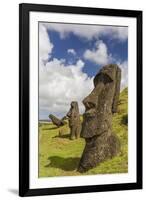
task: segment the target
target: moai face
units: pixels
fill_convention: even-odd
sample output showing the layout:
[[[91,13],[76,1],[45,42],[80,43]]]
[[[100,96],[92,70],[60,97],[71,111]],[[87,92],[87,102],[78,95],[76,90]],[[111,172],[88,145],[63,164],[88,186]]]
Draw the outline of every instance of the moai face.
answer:
[[[117,74],[121,79],[120,74],[121,74],[120,69],[116,66],[118,65],[107,65],[101,69],[94,79],[94,88],[92,92],[83,100],[83,103],[85,107],[85,112],[83,115],[83,122],[81,134],[81,137],[86,138],[90,138],[96,135],[100,135],[105,129],[105,131],[110,127],[108,127],[106,122],[111,120],[111,116],[110,116],[113,111],[112,110],[113,104],[116,111],[116,105],[114,102],[116,99],[117,101],[115,93],[116,94],[115,90],[120,87],[120,83],[118,87],[117,86]],[[117,97],[118,99],[118,94]]]

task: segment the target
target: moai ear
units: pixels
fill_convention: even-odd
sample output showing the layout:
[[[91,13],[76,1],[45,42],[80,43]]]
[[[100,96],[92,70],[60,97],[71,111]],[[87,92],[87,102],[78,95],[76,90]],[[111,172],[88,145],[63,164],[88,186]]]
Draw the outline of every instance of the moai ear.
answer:
[[[112,113],[116,113],[117,111],[118,104],[120,91],[121,76],[121,69],[117,66],[116,74],[115,85],[115,90],[113,100],[112,109]]]

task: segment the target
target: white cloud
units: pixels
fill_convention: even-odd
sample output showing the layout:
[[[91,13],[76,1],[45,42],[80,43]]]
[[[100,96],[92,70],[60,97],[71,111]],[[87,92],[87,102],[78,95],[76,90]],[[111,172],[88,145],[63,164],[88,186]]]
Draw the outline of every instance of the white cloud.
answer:
[[[118,39],[120,39],[122,41],[126,40],[128,37],[128,27],[116,27],[118,28],[114,27],[116,28],[112,28],[112,33],[111,33],[113,38]]]
[[[73,49],[68,49],[67,52],[71,54],[76,55],[76,51]]]
[[[122,72],[121,77],[122,77],[121,82],[121,90],[122,90],[126,87],[128,86],[128,62],[126,61],[122,62],[117,62],[118,66],[121,68]]]
[[[93,62],[100,65],[104,65],[109,63],[112,62],[112,57],[109,53],[108,55],[108,49],[105,43],[101,40],[97,41],[99,42],[96,42],[95,48],[91,50],[87,49],[84,54],[84,58]]]
[[[58,59],[56,58],[50,59],[53,47],[53,45],[50,40],[47,31],[46,27],[44,25],[40,25],[39,30],[39,60],[40,58],[39,67],[39,111],[40,117],[46,117],[50,113],[57,114],[61,116],[65,115],[68,110],[69,110],[71,101],[79,101],[80,112],[83,113],[84,109],[82,102],[85,96],[89,94],[93,87],[93,78],[89,78],[86,73],[81,72],[84,66],[84,62],[80,59],[73,65],[66,65],[64,59]],[[71,50],[72,53],[75,52]]]
[[[49,58],[53,48],[53,45],[50,41],[49,35],[48,35],[46,27],[42,24],[39,24],[39,57],[40,61],[45,61],[49,59],[47,58]]]
[[[128,35],[128,27],[122,27],[110,26],[88,25],[67,24],[55,23],[44,23],[44,24],[48,30],[53,30],[59,32],[60,36],[62,39],[68,36],[68,34],[73,33],[76,35],[87,39],[90,40],[94,38],[99,39],[101,35],[102,36],[108,36],[112,38],[110,39],[118,39],[119,41],[123,41],[127,39]]]
[[[105,43],[102,42],[104,41],[99,40],[96,44],[96,48],[91,50],[87,49],[84,54],[84,58],[89,60],[93,62],[102,66],[103,65],[109,64],[112,63],[117,63],[119,67],[120,67],[122,71],[121,78],[121,90],[122,90],[126,87],[128,86],[128,64],[127,60],[126,60],[122,62],[118,60],[117,61],[114,57],[113,58],[111,54],[108,54],[108,49]]]
[[[46,112],[51,113],[56,113],[60,114],[60,112],[62,116],[65,115],[68,110],[69,110],[71,101],[78,101],[80,109],[80,112],[83,113],[84,109],[84,107],[82,103],[82,100],[89,94],[93,87],[93,78],[89,78],[86,74],[82,72],[82,68],[84,67],[84,64],[82,60],[78,60],[76,64],[72,65],[66,66],[63,60],[59,60],[55,58],[53,60],[48,62],[45,66],[42,66],[39,75],[40,75],[39,80],[39,101],[40,113]]]

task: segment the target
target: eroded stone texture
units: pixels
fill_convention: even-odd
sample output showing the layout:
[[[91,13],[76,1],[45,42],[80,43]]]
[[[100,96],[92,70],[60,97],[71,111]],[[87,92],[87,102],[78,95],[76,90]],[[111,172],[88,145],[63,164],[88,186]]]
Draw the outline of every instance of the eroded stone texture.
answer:
[[[54,116],[55,115],[50,114],[49,117],[51,119],[52,123],[58,127],[62,126],[66,124],[66,122],[61,119],[61,120]]]
[[[82,101],[86,109],[83,115],[83,121],[81,133],[81,137],[85,138],[86,144],[79,164],[78,171],[80,172],[84,172],[96,166],[101,162],[116,155],[120,149],[120,144],[119,140],[116,135],[112,133],[112,114],[117,111],[117,107],[120,90],[121,72],[120,68],[114,64],[109,64],[111,65],[104,66],[94,78],[94,88],[92,92]]]
[[[71,107],[68,113],[67,112],[67,116],[69,119],[69,126],[71,131],[70,132],[70,138],[73,139],[78,138],[80,137],[81,125],[80,117],[79,112],[78,103],[76,101],[72,101],[74,102],[71,102]]]

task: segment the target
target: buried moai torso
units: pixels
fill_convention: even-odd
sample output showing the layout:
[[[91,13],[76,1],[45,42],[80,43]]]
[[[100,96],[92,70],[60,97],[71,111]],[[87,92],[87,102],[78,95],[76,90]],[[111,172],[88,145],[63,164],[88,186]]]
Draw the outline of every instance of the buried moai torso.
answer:
[[[83,172],[88,170],[94,167],[101,162],[108,158],[111,158],[119,152],[120,146],[118,138],[112,133],[112,114],[117,111],[117,107],[120,89],[121,73],[121,69],[116,65],[112,64],[103,67],[95,77],[94,80],[94,88],[92,92],[83,100],[83,104],[84,104],[86,109],[83,115],[83,121],[82,126],[81,137],[85,138],[86,144],[79,164],[78,171]]]
[[[80,137],[81,125],[80,117],[79,112],[78,103],[76,101],[72,101],[74,102],[71,102],[71,107],[68,113],[67,112],[67,116],[69,119],[70,134],[70,138],[73,139],[78,138]]]

